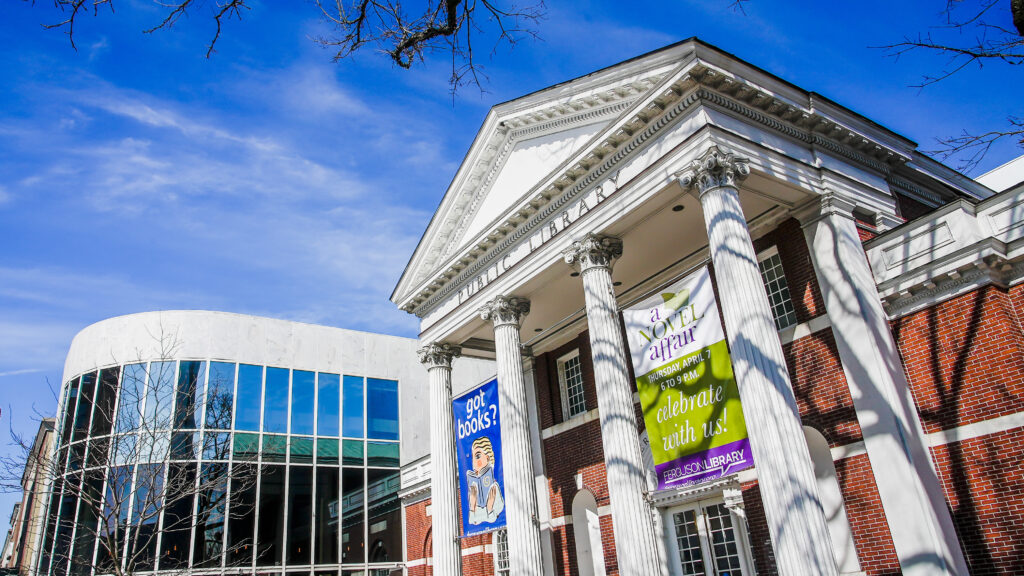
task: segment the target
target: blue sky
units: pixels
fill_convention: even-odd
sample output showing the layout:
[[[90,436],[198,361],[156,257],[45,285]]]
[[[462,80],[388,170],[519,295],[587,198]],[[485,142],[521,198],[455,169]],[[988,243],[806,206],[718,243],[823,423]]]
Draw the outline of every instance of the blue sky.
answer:
[[[327,32],[310,2],[255,2],[243,21],[228,22],[213,59],[203,57],[213,24],[201,11],[169,30],[143,35],[161,16],[152,1],[123,0],[116,15],[84,16],[76,28],[77,53],[62,34],[39,26],[60,19],[48,2],[8,2],[0,24],[0,153],[0,427],[33,432],[33,410],[51,414],[56,408],[46,384],[58,385],[69,340],[85,326],[111,316],[157,309],[215,309],[409,336],[417,334],[415,318],[394,309],[387,298],[490,106],[695,35],[806,89],[816,91],[930,148],[937,137],[1001,127],[1024,93],[1021,71],[999,64],[970,69],[924,90],[908,87],[941,70],[945,61],[922,53],[893,60],[876,48],[937,25],[944,0],[907,3],[870,1],[855,3],[749,1],[742,15],[722,1],[550,3],[539,29],[542,41],[523,41],[512,51],[478,41],[478,55],[489,78],[484,94],[470,86],[451,98],[443,56],[405,72],[370,51],[338,64],[309,39]],[[1008,142],[993,149],[974,175],[1008,161],[1022,152]],[[0,495],[0,518],[15,499]]]

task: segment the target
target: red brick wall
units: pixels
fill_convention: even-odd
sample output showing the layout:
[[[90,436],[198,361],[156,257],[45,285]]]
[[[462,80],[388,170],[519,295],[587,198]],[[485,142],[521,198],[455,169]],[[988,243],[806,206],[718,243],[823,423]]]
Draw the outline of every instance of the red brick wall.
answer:
[[[925,430],[931,432],[953,428],[1003,415],[1024,411],[1024,341],[1014,304],[1014,295],[996,286],[987,286],[894,321],[893,330],[905,363],[910,384]]]
[[[774,576],[778,574],[771,543],[771,539],[761,497],[758,481],[746,482],[741,486],[748,529],[748,536],[755,565],[758,576]]]
[[[1024,428],[1019,427],[1003,432],[932,448],[932,454],[948,501],[952,509],[954,522],[969,564],[971,574],[976,576],[1020,574],[1024,566],[1024,465]]]
[[[803,424],[814,428],[821,432],[831,447],[842,446],[862,439],[862,435],[847,382],[842,367],[832,330],[829,327],[782,346]]]
[[[889,531],[886,518],[874,479],[871,465],[867,454],[861,454],[834,461],[837,477],[843,497],[852,534],[862,570],[869,576],[882,576],[902,573],[899,564]]]
[[[799,324],[805,322],[826,312],[803,231],[797,220],[790,218],[782,223],[775,229],[754,242],[755,252],[760,252],[775,245],[780,257]]]
[[[428,500],[417,502],[405,507],[406,555],[407,562],[422,559],[432,554],[431,537],[431,519],[426,514],[426,508],[430,501]],[[422,565],[409,569],[409,576],[427,576],[433,573],[430,568]]]

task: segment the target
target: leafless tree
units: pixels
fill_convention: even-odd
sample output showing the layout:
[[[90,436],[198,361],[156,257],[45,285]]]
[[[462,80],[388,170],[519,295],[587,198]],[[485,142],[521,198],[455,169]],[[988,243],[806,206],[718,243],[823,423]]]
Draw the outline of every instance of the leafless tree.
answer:
[[[227,386],[211,381],[204,395],[203,362],[173,362],[177,346],[175,336],[160,334],[160,358],[147,362],[140,358],[83,376],[77,388],[69,387],[57,423],[57,450],[32,462],[43,468],[51,484],[34,498],[50,505],[48,520],[35,530],[52,535],[53,548],[41,551],[41,567],[55,574],[87,575],[95,565],[97,573],[124,576],[155,569],[172,573],[188,570],[193,523],[203,541],[219,557],[229,513],[226,506],[227,491],[248,491],[255,485],[259,470],[255,461],[229,464],[230,436],[210,429],[230,429],[232,396]],[[21,473],[32,454],[32,441],[12,433],[12,441],[23,450],[16,456],[0,458],[0,487],[19,490]],[[256,503],[230,507],[233,514],[246,514]],[[233,549],[252,546],[251,539],[234,543]],[[198,466],[195,461],[201,451],[204,462]],[[204,417],[207,432],[200,438]]]

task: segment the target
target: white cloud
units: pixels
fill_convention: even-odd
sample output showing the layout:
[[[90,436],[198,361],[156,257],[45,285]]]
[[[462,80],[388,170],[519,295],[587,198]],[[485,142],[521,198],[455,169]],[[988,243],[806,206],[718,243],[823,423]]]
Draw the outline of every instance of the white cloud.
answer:
[[[12,200],[12,195],[8,192],[6,187],[0,184],[0,206],[4,205]]]

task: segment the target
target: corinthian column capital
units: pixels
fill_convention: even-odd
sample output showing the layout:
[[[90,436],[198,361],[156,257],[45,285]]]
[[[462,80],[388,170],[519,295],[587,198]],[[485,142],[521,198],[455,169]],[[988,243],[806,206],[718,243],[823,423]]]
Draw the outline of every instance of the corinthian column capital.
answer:
[[[623,254],[623,243],[621,239],[612,236],[589,233],[575,241],[562,253],[566,263],[583,272],[596,267],[611,268],[613,262]]]
[[[479,311],[480,316],[483,320],[493,322],[495,327],[512,324],[518,327],[521,320],[530,312],[530,301],[524,298],[512,296],[503,296],[499,295],[492,300],[483,305]]]
[[[417,350],[417,354],[421,363],[425,365],[428,370],[432,368],[439,367],[450,369],[453,358],[461,356],[461,347],[446,343],[433,342]]]
[[[743,180],[749,175],[750,171],[747,159],[722,150],[716,146],[711,146],[700,159],[693,161],[690,167],[680,171],[676,174],[684,188],[696,188],[700,195],[718,187],[727,186],[735,188],[738,182]]]

